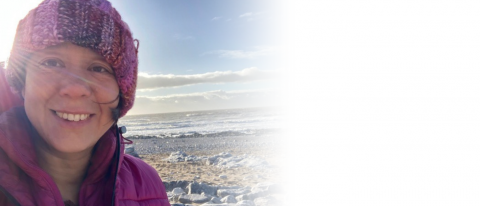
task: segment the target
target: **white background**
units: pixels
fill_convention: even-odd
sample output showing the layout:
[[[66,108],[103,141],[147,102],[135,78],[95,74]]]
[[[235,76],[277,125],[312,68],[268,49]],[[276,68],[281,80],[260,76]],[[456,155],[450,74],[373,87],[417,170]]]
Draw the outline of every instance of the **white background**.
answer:
[[[290,130],[285,135],[284,147],[286,195],[289,205],[480,205],[480,62],[480,4],[476,1],[340,1],[326,1],[285,1],[285,30],[287,51],[285,61],[284,100],[289,116],[284,126]]]

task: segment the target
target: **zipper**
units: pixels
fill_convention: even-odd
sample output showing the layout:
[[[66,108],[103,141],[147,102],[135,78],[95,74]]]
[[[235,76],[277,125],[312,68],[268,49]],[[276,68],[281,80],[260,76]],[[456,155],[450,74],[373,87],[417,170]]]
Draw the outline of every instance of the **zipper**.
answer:
[[[120,142],[120,132],[124,133],[124,127],[120,128],[118,127],[116,123],[115,122],[116,134],[116,144],[115,159],[116,165],[115,169],[115,173],[113,185],[112,194],[112,200],[111,205],[114,206],[115,206],[115,193],[117,178],[118,171],[119,167],[120,157],[120,149],[121,151]]]
[[[119,133],[124,133],[124,128],[118,128],[117,124],[115,123],[113,127],[116,128],[115,136],[116,138],[116,147],[113,159],[114,159],[115,167],[115,172],[113,184],[112,194],[111,201],[111,205],[114,206],[115,204],[115,190],[117,179],[118,170],[119,166],[120,158],[120,149],[121,151],[120,142],[120,137]],[[85,185],[83,184],[81,185],[79,197],[83,197],[85,189],[84,190]],[[80,206],[84,204],[83,201],[83,199],[79,199],[79,204]]]

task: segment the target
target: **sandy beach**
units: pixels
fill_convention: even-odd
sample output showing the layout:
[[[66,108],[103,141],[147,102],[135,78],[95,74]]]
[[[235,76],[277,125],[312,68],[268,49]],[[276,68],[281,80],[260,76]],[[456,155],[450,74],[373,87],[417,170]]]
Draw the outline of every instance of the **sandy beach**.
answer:
[[[161,138],[131,138],[136,153],[146,162],[156,169],[164,183],[179,181],[195,182],[219,187],[234,187],[251,188],[260,183],[273,183],[278,184],[280,181],[282,158],[282,154],[279,150],[280,141],[278,132],[272,134],[232,136],[208,137],[174,138],[163,139]],[[262,163],[251,166],[236,166],[232,168],[218,165],[209,165],[205,160],[220,153],[224,154],[229,153],[231,157],[253,159]],[[189,161],[171,162],[167,161],[171,154],[180,151],[192,157],[203,159],[202,161]],[[192,205],[201,205],[203,204],[189,203]],[[179,203],[172,200],[171,203]]]
[[[203,182],[212,185],[237,186],[252,186],[260,182],[278,182],[279,171],[281,160],[281,155],[278,149],[279,140],[274,138],[279,135],[261,136],[251,136],[208,137],[169,139],[152,138],[146,139],[132,139],[135,150],[143,160],[156,169],[163,181],[192,181]],[[246,155],[256,157],[265,160],[268,164],[268,168],[264,169],[260,169],[245,167],[241,167],[229,169],[216,167],[211,165],[207,165],[201,162],[186,162],[170,163],[164,160],[169,157],[171,152],[182,151],[189,155],[193,155],[199,157],[216,155],[223,152],[227,152],[234,156]],[[226,179],[219,178],[220,175],[225,175]]]

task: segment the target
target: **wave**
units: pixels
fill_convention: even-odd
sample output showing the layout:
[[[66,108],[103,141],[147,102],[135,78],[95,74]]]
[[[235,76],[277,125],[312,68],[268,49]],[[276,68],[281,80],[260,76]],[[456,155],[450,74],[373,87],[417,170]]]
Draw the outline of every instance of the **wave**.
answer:
[[[192,138],[213,137],[217,137],[240,136],[262,136],[268,134],[280,133],[280,129],[257,129],[259,130],[237,131],[225,131],[206,133],[191,132],[185,133],[168,133],[153,135],[137,135],[125,136],[126,138],[131,139],[143,139],[160,138],[164,139],[169,138]]]

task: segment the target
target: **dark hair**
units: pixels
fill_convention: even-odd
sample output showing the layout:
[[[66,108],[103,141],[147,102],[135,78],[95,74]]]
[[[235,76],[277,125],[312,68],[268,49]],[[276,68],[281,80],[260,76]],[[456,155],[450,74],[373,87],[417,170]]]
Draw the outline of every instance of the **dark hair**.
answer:
[[[118,106],[114,108],[110,108],[112,115],[112,120],[115,122],[117,122],[120,117],[120,108],[122,108],[122,101],[119,101]],[[120,93],[119,93],[116,98],[111,101],[107,102],[102,102],[104,103],[98,102],[93,101],[98,104],[110,104],[116,101],[117,100],[122,100],[120,99],[124,96]]]
[[[121,101],[119,101],[119,105],[115,108],[111,108],[112,118],[116,123],[120,117],[120,107],[121,109],[120,105]]]

